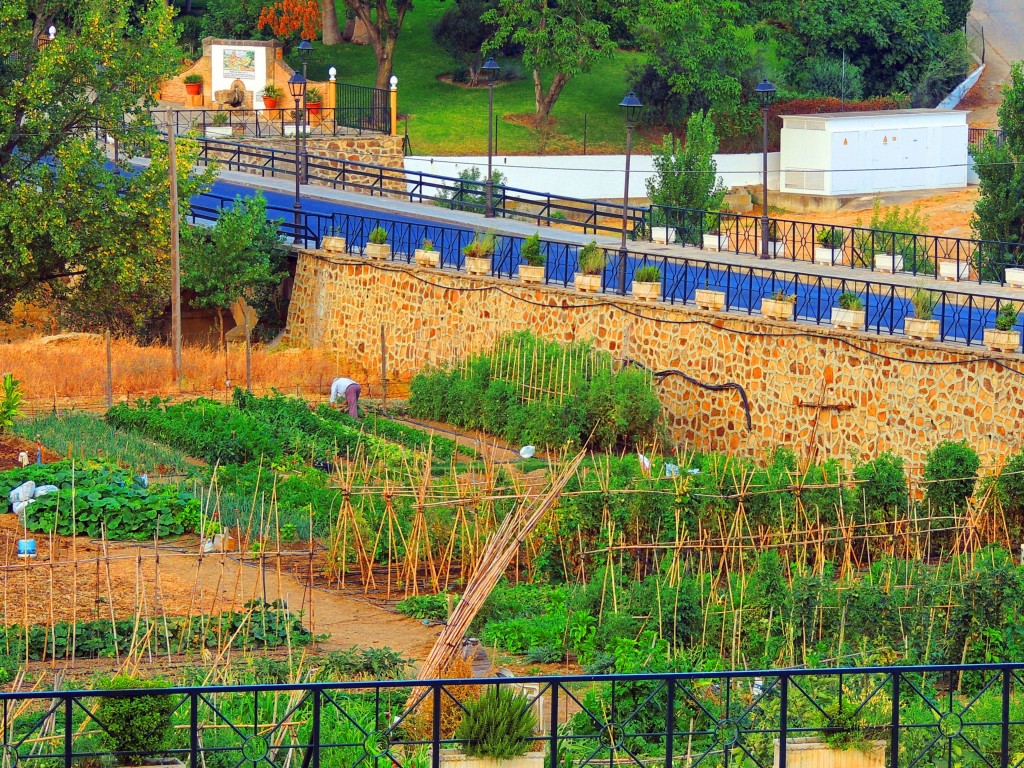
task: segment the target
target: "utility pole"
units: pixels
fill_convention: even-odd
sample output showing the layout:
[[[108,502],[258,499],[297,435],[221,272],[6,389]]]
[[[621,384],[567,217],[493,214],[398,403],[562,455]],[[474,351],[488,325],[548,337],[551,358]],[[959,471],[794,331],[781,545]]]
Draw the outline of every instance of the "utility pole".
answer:
[[[171,250],[171,325],[173,368],[175,380],[180,390],[182,382],[181,315],[180,266],[179,237],[179,219],[176,150],[175,132],[172,121],[172,110],[168,108],[167,113],[170,189],[170,228]]]

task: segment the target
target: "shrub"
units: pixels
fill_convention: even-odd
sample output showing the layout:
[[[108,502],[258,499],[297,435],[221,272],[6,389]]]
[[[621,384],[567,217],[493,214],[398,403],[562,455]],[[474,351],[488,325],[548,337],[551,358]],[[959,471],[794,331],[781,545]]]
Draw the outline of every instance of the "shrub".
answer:
[[[152,757],[165,747],[171,724],[171,715],[177,707],[175,697],[164,694],[144,694],[130,697],[110,696],[102,698],[96,712],[97,721],[104,726],[103,741],[118,756],[118,760],[131,765],[142,765],[144,757]],[[118,676],[97,687],[111,691],[135,689],[157,689],[169,687],[168,683],[154,679],[149,680],[124,676]]]
[[[845,233],[840,229],[829,227],[818,231],[816,238],[817,243],[822,246],[835,249],[842,247],[845,237]]]
[[[659,283],[661,279],[661,275],[660,271],[657,267],[650,265],[639,268],[635,274],[634,278],[636,282],[645,283]]]
[[[858,311],[863,310],[864,306],[862,301],[856,293],[849,291],[845,291],[838,297],[838,305],[841,309]]]
[[[537,267],[544,266],[545,262],[544,254],[541,251],[539,233],[535,233],[525,239],[520,250],[520,256],[528,265]]]
[[[935,447],[927,456],[923,475],[928,484],[925,496],[926,501],[936,510],[943,513],[949,513],[958,508],[962,508],[974,492],[980,461],[978,454],[966,441],[950,441],[946,440]]]
[[[3,374],[2,385],[2,398],[0,398],[0,433],[4,433],[13,427],[15,419],[22,415],[21,405],[23,398],[20,381],[15,379],[10,372]]]
[[[368,238],[370,243],[380,245],[386,243],[388,234],[386,229],[378,226],[371,231]]]
[[[928,218],[920,213],[920,205],[907,210],[895,205],[886,210],[882,208],[880,199],[875,198],[869,230],[856,233],[854,239],[857,249],[868,264],[873,267],[875,255],[890,253],[903,256],[903,271],[924,272],[933,271],[933,265],[927,254],[927,247],[921,239],[915,236],[928,232]],[[859,218],[855,223],[859,227],[863,225]]]
[[[722,214],[718,212],[710,212],[705,214],[704,219],[704,228],[706,233],[716,235],[720,235],[722,222]]]
[[[224,126],[230,124],[230,117],[226,111],[218,110],[213,115],[211,121],[212,125],[217,126]]]
[[[796,300],[795,294],[791,294],[780,288],[771,298],[776,301],[785,302],[795,304]]]
[[[861,508],[875,520],[892,519],[896,513],[902,513],[907,507],[909,497],[907,480],[902,459],[887,450],[872,460],[856,466],[852,472],[858,484],[852,495],[850,503],[854,513]]]
[[[305,94],[305,103],[310,104],[315,104],[322,103],[323,99],[322,93],[315,87],[310,87]]]
[[[597,275],[601,274],[605,267],[607,262],[606,254],[596,241],[590,241],[580,252],[578,257],[579,269],[582,274],[589,275]]]
[[[263,90],[263,97],[271,99],[280,99],[284,97],[284,91],[280,88],[272,84],[267,84]]]
[[[425,238],[422,243],[421,250],[427,252],[433,252],[434,248],[432,240]]]
[[[475,757],[488,757],[499,760],[517,757],[526,753],[536,722],[530,702],[526,697],[505,689],[501,686],[493,686],[477,699],[466,702],[464,715],[455,734],[457,739],[464,740],[463,749],[467,755]]]
[[[1019,312],[1012,302],[1006,302],[999,306],[995,320],[995,329],[1003,331],[1009,331],[1013,329],[1017,322]]]
[[[191,74],[186,76],[183,81],[185,85],[190,85],[199,84],[203,82],[203,77],[199,74]]]
[[[493,233],[487,233],[477,233],[472,241],[463,248],[463,254],[468,257],[475,258],[483,258],[493,256],[496,246],[496,239]]]
[[[914,316],[922,320],[930,320],[937,304],[937,299],[934,294],[927,290],[919,288],[915,290],[911,297],[911,301],[914,307]]]

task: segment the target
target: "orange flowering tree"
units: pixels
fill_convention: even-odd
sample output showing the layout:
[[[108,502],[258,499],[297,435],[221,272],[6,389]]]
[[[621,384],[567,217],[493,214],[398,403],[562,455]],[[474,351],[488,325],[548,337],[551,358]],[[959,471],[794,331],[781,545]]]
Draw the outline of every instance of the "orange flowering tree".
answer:
[[[278,0],[274,4],[263,7],[258,20],[258,28],[263,30],[269,27],[278,38],[285,40],[298,36],[304,39],[311,40],[316,38],[321,28],[321,12],[318,0]]]

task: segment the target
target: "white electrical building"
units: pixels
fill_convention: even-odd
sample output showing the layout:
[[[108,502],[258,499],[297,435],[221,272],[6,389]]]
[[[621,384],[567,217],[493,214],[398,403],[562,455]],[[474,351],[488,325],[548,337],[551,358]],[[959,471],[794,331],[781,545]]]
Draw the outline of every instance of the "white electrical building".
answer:
[[[969,165],[967,112],[925,109],[895,110],[782,116],[780,171],[780,192],[821,196],[861,195],[895,191],[963,188],[967,187]]]

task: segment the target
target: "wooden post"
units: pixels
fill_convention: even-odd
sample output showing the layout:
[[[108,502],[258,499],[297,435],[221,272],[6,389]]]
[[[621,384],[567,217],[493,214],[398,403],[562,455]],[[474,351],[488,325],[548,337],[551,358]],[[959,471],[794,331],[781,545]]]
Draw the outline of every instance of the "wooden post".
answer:
[[[174,377],[180,390],[182,379],[181,340],[181,314],[179,228],[178,192],[175,133],[172,121],[172,110],[168,108],[167,113],[170,190],[170,220],[171,262],[172,350]]]
[[[106,349],[107,367],[106,392],[106,404],[108,409],[112,407],[113,401],[112,363],[111,333],[108,329],[105,334]]]
[[[381,374],[382,396],[382,412],[387,413],[387,350],[384,324],[380,326],[381,350]]]

